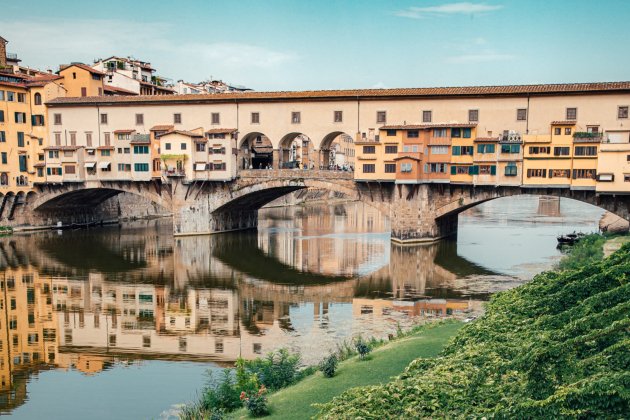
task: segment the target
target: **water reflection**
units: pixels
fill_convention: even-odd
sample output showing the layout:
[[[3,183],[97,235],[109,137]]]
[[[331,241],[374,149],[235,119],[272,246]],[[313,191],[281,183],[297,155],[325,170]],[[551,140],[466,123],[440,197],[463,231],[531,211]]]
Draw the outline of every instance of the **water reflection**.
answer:
[[[109,227],[91,231],[48,232],[0,239],[0,375],[1,379],[0,410],[9,413],[27,400],[27,384],[42,371],[54,369],[77,371],[89,376],[120,365],[139,364],[149,360],[200,362],[226,365],[240,356],[253,358],[281,346],[302,352],[307,363],[314,363],[340,340],[357,334],[385,336],[399,325],[410,325],[419,317],[465,316],[476,311],[491,292],[513,286],[520,279],[494,271],[492,264],[478,265],[458,255],[458,243],[446,240],[430,246],[404,247],[390,244],[386,220],[374,210],[356,203],[329,207],[281,208],[263,211],[258,232],[244,232],[222,235],[173,238],[168,221],[135,222],[124,227]],[[134,418],[156,415],[149,394],[145,406],[136,395]],[[173,402],[188,400],[196,386],[172,395]],[[462,242],[466,251],[466,228]],[[467,215],[483,221],[484,216]]]

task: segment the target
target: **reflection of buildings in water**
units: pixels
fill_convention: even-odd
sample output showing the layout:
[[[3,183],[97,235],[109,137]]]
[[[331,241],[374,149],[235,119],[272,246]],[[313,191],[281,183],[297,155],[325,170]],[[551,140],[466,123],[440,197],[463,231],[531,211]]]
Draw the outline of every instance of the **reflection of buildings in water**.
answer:
[[[346,204],[266,209],[261,215],[258,245],[268,255],[276,258],[285,264],[295,267],[302,271],[333,275],[351,276],[360,274],[360,268],[377,256],[382,256],[389,241],[353,237],[351,241],[343,236],[349,234],[369,234],[386,232],[388,220],[375,209],[361,203]],[[266,219],[264,215],[271,216]],[[274,230],[270,235],[269,230]]]
[[[540,196],[538,199],[538,206],[537,213],[538,215],[547,216],[557,217],[561,216],[560,201],[560,197],[544,196]]]
[[[481,305],[481,301],[471,300],[445,299],[394,300],[390,299],[373,299],[357,298],[353,300],[353,316],[357,317],[362,316],[371,315],[375,317],[382,317],[393,316],[395,312],[405,313],[408,316],[419,317],[440,317],[461,315],[474,311],[480,310]]]

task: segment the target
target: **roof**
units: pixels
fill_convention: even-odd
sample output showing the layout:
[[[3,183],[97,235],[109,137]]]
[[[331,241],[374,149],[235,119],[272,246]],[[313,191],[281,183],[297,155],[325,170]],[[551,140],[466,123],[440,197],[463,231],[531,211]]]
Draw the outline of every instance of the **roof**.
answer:
[[[27,85],[30,87],[43,86],[53,81],[63,79],[63,77],[58,75],[53,74],[50,74],[46,75],[39,75],[31,78],[26,81]]]
[[[73,151],[77,150],[81,148],[81,146],[49,146],[42,149],[46,151],[51,150],[71,151]]]
[[[136,131],[135,129],[123,129],[121,130],[116,130],[112,133],[117,134],[130,134]]]
[[[186,136],[193,138],[198,137],[203,137],[203,135],[202,134],[198,134],[190,131],[180,130],[172,130],[164,134],[160,137],[162,137],[173,134],[178,134]]]
[[[150,131],[169,131],[174,129],[174,125],[157,125],[150,128]]]
[[[108,146],[100,146],[95,149],[99,150],[114,150],[115,148],[115,147],[110,145]]]
[[[436,128],[443,128],[460,127],[469,128],[476,127],[477,123],[437,123],[435,124],[429,124],[407,125],[386,125],[379,128],[381,130],[414,130]]]
[[[601,93],[630,92],[630,80],[619,82],[609,82],[558,84],[519,85],[490,86],[447,87],[380,89],[297,91],[262,92],[258,91],[209,94],[190,94],[169,96],[153,95],[143,95],[132,97],[92,97],[58,98],[50,102],[49,105],[113,104],[144,103],[207,103],[245,101],[296,100],[330,100],[406,98],[465,97],[510,96],[555,95],[589,93]]]
[[[403,156],[399,156],[393,159],[395,161],[401,160],[404,159],[409,159],[417,161],[421,161],[421,159],[417,157],[409,155],[405,155]]]
[[[138,93],[129,90],[114,86],[110,85],[104,85],[104,91],[107,92],[111,92],[120,94],[125,95],[138,95]]]
[[[205,133],[208,134],[229,134],[233,133],[237,131],[237,129],[233,128],[214,128],[216,129],[211,129],[206,131]]]
[[[33,166],[37,168],[41,167],[45,167],[45,163],[37,163],[33,165]]]
[[[80,63],[73,63],[62,69],[61,69],[56,73],[60,74],[61,72],[66,70],[72,67],[76,67],[84,70],[89,72],[93,74],[101,75],[105,75],[105,73],[99,71],[87,65]]]
[[[576,125],[576,121],[570,121],[564,120],[566,121],[553,121],[552,120],[551,125]]]
[[[151,142],[150,138],[146,138],[142,137],[143,138],[135,138],[130,141],[131,146],[132,145],[140,144],[144,145],[152,143]]]
[[[475,141],[484,142],[495,142],[500,140],[499,137],[477,137],[473,140]]]

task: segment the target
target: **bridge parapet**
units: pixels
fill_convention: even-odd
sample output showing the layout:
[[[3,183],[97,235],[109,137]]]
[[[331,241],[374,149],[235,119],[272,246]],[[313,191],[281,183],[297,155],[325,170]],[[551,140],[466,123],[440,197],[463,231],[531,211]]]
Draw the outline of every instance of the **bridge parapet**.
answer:
[[[242,178],[253,178],[276,179],[323,179],[346,180],[353,180],[353,172],[326,170],[314,170],[292,169],[260,169],[258,170],[241,170],[238,175]]]

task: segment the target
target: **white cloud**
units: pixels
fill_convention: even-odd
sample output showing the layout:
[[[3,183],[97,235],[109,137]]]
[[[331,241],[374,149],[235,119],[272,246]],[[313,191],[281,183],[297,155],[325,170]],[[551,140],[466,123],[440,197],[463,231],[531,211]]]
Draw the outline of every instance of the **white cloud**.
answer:
[[[386,89],[387,87],[387,86],[384,82],[380,81],[371,86],[372,89]]]
[[[450,3],[441,5],[422,7],[410,7],[406,9],[394,12],[396,16],[409,18],[420,19],[432,16],[441,16],[462,14],[464,15],[486,13],[502,9],[503,5],[490,5],[483,3],[457,2],[459,3]]]
[[[59,64],[75,61],[91,64],[94,59],[108,57],[112,55],[132,56],[152,63],[160,75],[177,80],[199,81],[211,75],[241,84],[252,83],[259,84],[285,65],[296,62],[300,58],[296,53],[276,50],[251,44],[220,41],[212,42],[182,42],[178,36],[179,27],[167,22],[155,22],[147,23],[122,20],[90,19],[78,19],[52,20],[42,19],[23,21],[4,21],[0,19],[3,37],[9,40],[8,51],[17,53],[24,64],[37,68],[57,70]]]
[[[447,57],[446,61],[450,63],[473,63],[486,62],[509,61],[514,60],[516,56],[509,54],[504,54],[492,52],[482,52],[478,53],[466,54],[454,56]]]

